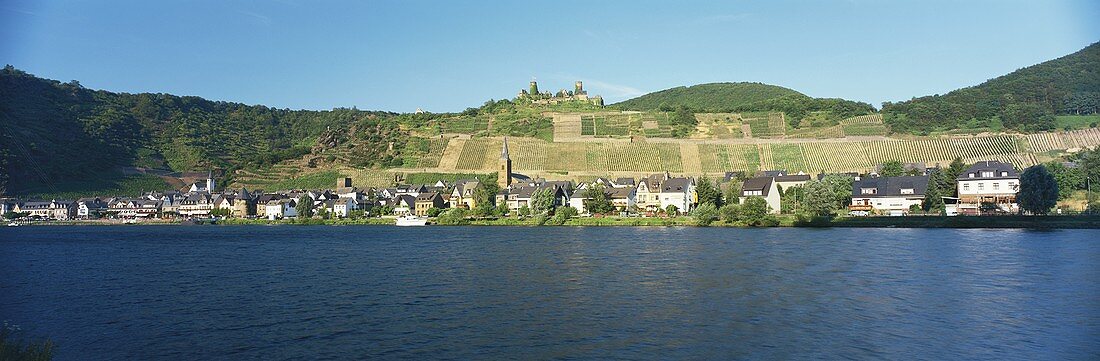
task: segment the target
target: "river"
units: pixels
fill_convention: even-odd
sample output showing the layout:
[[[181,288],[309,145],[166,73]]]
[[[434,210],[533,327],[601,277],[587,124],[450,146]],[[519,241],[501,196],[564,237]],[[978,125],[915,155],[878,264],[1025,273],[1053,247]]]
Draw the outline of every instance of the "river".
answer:
[[[56,360],[365,359],[901,359],[1096,360],[1100,352],[1100,230],[1030,231],[1026,230],[731,228],[531,227],[253,226],[59,226],[0,228],[0,319],[20,325],[24,334],[48,337],[58,345]]]

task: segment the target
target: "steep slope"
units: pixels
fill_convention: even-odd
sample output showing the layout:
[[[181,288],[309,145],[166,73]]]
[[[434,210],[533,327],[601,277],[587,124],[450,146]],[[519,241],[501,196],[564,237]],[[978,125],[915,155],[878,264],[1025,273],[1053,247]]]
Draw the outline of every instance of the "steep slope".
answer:
[[[987,81],[979,85],[955,90],[943,95],[926,96],[896,103],[884,103],[883,108],[885,120],[894,131],[913,132],[922,132],[960,128],[972,124],[982,125],[1000,122],[1006,128],[1024,131],[1047,130],[1055,126],[1054,114],[1095,114],[1100,108],[1100,43],[1095,43],[1075,53],[1036,65],[1030,66]]]
[[[119,169],[132,166],[169,171],[201,171],[220,169],[231,175],[234,169],[264,167],[286,159],[297,158],[321,148],[340,146],[348,149],[348,163],[364,167],[397,165],[407,136],[391,119],[394,113],[338,109],[330,111],[287,110],[163,94],[128,94],[86,89],[76,82],[65,83],[39,78],[8,66],[0,73],[0,194],[24,194],[30,192],[65,192],[67,185],[76,180],[85,183],[124,178]]]

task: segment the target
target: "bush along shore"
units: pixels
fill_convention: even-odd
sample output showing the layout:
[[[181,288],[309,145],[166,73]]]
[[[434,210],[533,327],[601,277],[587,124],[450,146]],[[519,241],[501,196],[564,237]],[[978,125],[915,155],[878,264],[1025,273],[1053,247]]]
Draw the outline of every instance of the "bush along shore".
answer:
[[[873,228],[1010,228],[1033,229],[1100,229],[1100,215],[994,216],[921,216],[899,217],[820,217],[814,218],[792,215],[774,215],[761,222],[749,222],[738,220],[716,220],[700,222],[699,218],[686,216],[676,217],[576,217],[562,218],[533,216],[527,217],[466,217],[458,219],[442,217],[431,218],[429,224],[439,226],[564,226],[609,227],[621,226],[636,227],[707,227],[730,228],[783,227],[804,227],[815,228],[838,227]],[[394,225],[394,219],[389,217],[341,219],[287,219],[277,220],[230,218],[217,221],[215,225],[328,225],[339,226],[362,225]],[[118,222],[90,221],[53,221],[25,224],[30,225],[123,225]],[[179,222],[158,221],[154,222],[141,222],[127,225],[179,225]]]

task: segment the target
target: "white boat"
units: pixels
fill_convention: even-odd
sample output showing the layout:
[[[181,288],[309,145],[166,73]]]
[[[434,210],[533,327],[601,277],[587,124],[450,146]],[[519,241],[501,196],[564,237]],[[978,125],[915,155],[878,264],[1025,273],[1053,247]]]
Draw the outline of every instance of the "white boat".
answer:
[[[6,225],[9,227],[13,227],[20,226],[20,224],[16,222],[11,222]]]
[[[428,218],[422,217],[411,215],[407,215],[396,218],[396,226],[426,226]]]

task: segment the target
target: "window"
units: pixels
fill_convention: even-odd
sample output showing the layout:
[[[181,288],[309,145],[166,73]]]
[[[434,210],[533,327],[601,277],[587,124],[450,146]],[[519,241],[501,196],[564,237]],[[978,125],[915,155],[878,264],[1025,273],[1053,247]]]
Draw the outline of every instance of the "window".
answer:
[[[900,194],[914,194],[914,189],[910,188],[903,188],[905,189],[900,189]]]
[[[861,188],[861,194],[876,194],[877,192],[877,188]]]
[[[965,183],[963,184],[963,188],[965,191],[969,191],[970,189],[970,185],[969,183]]]
[[[981,177],[985,178],[989,178],[994,177],[994,172],[992,171],[982,171],[981,173]]]
[[[762,191],[758,190],[749,190],[744,192],[744,196],[760,196],[762,195]]]
[[[973,178],[975,177],[975,173],[969,173],[968,176],[969,178]]]
[[[984,183],[978,183],[978,189],[979,191],[984,190]]]
[[[998,190],[1000,189],[999,184],[1000,186],[999,182],[995,182],[991,184],[993,185],[992,186],[993,190]]]
[[[1001,173],[1001,177],[1007,177],[1008,175],[1008,173],[1003,171]]]

